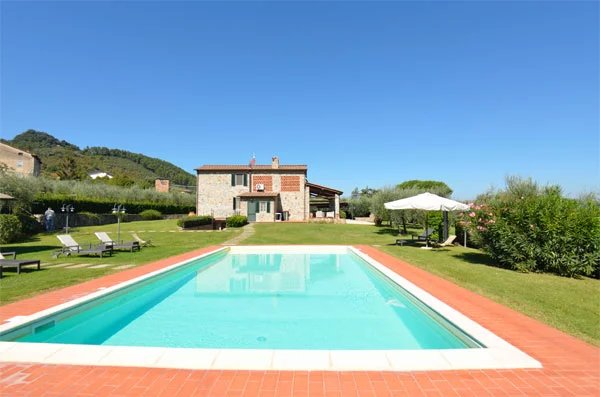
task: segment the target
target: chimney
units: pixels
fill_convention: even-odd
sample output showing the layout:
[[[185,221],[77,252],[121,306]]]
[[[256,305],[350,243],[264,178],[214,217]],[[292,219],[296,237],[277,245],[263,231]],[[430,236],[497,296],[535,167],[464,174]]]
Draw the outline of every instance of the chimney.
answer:
[[[274,169],[278,169],[279,167],[279,158],[277,156],[273,156],[272,159],[272,168]]]

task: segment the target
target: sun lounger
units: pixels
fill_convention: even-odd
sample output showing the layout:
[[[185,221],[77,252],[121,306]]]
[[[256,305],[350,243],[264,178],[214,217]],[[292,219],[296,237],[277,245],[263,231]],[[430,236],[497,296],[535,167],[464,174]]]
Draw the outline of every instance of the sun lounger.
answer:
[[[411,235],[411,239],[415,240],[415,236],[418,241],[424,241],[428,240],[429,236],[433,233],[433,228],[428,228],[420,235]]]
[[[17,274],[20,274],[22,266],[33,265],[37,265],[37,270],[40,270],[40,260],[16,260],[16,252],[7,252],[3,253],[0,253],[0,278],[2,278],[4,268],[17,268]],[[5,256],[12,256],[12,259],[9,259]]]
[[[452,246],[454,242],[454,240],[458,237],[455,235],[450,235],[447,240],[442,243],[439,243],[435,242],[432,244],[436,247],[443,247]]]
[[[104,254],[112,255],[112,249],[103,245],[97,246],[90,245],[88,248],[84,248],[80,245],[73,239],[71,235],[65,235],[57,235],[57,237],[61,242],[63,244],[63,248],[59,251],[54,253],[54,257],[57,257],[62,254],[69,255],[73,254],[78,255],[98,255],[102,258]]]
[[[153,245],[151,240],[147,240],[147,241],[142,239],[135,233],[131,233],[131,234],[135,241],[136,241],[143,247],[148,247],[153,246]]]
[[[105,232],[95,232],[96,237],[107,247],[109,247],[114,250],[124,249],[132,252],[136,250],[139,251],[140,249],[140,244],[138,241],[124,242],[118,242],[111,239],[109,235]]]

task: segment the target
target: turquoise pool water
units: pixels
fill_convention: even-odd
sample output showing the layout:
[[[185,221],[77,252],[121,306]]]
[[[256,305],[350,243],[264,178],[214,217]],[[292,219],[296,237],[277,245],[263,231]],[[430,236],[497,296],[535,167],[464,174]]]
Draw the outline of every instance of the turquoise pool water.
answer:
[[[354,254],[349,251],[345,254],[218,254],[204,258],[82,307],[71,315],[36,326],[35,331],[12,340],[27,342],[106,345],[216,348],[291,349],[322,349],[327,350],[352,349],[442,349],[482,347],[466,335]]]

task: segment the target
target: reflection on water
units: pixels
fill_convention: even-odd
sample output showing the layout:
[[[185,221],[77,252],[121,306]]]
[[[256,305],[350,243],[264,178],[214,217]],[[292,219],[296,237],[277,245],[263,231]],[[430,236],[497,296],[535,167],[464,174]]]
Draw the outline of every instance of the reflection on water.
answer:
[[[340,271],[340,259],[338,255],[292,255],[270,254],[240,255],[230,254],[219,265],[203,269],[196,274],[196,291],[203,294],[228,292],[239,293],[291,293],[306,292],[308,282],[335,277]]]

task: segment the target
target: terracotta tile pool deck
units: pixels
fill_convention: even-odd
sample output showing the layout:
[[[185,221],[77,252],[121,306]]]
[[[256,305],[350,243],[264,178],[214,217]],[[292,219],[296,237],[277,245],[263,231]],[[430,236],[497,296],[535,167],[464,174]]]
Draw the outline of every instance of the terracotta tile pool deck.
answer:
[[[486,370],[395,372],[263,371],[226,371],[26,364],[20,363],[0,365],[0,396],[292,396],[457,396],[600,396],[600,349],[586,343],[420,269],[369,246],[357,246],[360,250],[469,317],[542,363],[544,368],[521,370]],[[17,315],[27,315],[93,292],[99,288],[113,285],[199,255],[218,247],[206,248],[131,269],[6,305],[0,307],[0,322]]]

